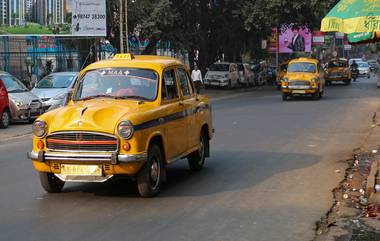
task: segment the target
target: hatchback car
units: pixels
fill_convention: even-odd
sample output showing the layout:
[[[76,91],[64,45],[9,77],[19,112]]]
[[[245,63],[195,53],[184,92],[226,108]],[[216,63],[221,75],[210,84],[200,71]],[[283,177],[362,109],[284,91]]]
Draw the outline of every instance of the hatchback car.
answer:
[[[0,128],[7,128],[9,125],[11,117],[10,112],[8,94],[6,88],[1,79],[0,80]]]
[[[130,54],[118,54],[112,60],[102,61],[90,65],[81,72],[68,105],[43,114],[33,123],[33,150],[28,155],[39,174],[42,186],[48,192],[60,192],[66,182],[104,182],[115,176],[128,176],[136,181],[140,195],[144,197],[151,197],[158,193],[162,184],[166,179],[166,167],[174,162],[187,157],[190,169],[196,171],[202,169],[206,158],[210,155],[209,142],[213,135],[211,108],[207,97],[196,93],[187,68],[183,63],[173,58],[158,56],[134,56]]]
[[[371,72],[370,67],[368,63],[369,62],[359,62],[357,63],[358,67],[359,76],[370,78],[370,74]]]
[[[23,83],[15,77],[8,73],[4,72],[0,72],[0,78],[3,82],[6,88],[8,93],[10,109],[11,117],[11,121],[15,122],[22,121],[27,121],[32,122],[40,115],[44,112],[43,106],[41,100],[27,89]]]
[[[209,68],[204,79],[204,84],[205,88],[207,88],[211,86],[222,87],[226,87],[230,89],[239,85],[239,74],[237,64],[233,63],[223,62],[219,62],[212,64]]]
[[[78,74],[77,72],[62,72],[58,73],[54,73],[49,75],[37,82],[35,86],[31,91],[34,94],[39,97],[42,101],[45,110],[51,110],[63,106],[67,102],[67,98],[75,82],[75,80]]]

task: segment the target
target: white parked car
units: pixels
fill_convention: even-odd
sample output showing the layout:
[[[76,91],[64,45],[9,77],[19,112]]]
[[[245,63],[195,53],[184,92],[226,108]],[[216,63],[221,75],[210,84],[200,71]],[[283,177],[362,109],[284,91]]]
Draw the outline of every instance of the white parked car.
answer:
[[[53,73],[45,77],[36,83],[35,87],[30,91],[37,96],[42,100],[45,110],[51,110],[65,105],[68,95],[70,91],[73,87],[75,80],[79,73],[77,72],[60,72],[56,73]]]
[[[209,68],[204,79],[204,84],[205,88],[207,88],[211,86],[222,87],[232,88],[238,86],[239,84],[239,76],[237,64],[233,63],[223,62],[219,62],[212,64]]]
[[[239,83],[244,86],[248,87],[254,85],[254,75],[249,64],[242,63],[238,63],[239,77]]]

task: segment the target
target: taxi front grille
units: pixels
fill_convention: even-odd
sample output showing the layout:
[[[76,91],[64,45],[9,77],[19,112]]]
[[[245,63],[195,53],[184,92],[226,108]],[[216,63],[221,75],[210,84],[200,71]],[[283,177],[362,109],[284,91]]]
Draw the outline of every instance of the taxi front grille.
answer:
[[[70,151],[87,152],[85,151],[94,152],[116,152],[118,149],[118,142],[117,138],[113,136],[100,133],[82,132],[63,132],[59,133],[53,133],[47,137],[47,149],[54,151]]]
[[[310,84],[310,82],[308,81],[290,81],[289,84],[289,86],[309,86]]]

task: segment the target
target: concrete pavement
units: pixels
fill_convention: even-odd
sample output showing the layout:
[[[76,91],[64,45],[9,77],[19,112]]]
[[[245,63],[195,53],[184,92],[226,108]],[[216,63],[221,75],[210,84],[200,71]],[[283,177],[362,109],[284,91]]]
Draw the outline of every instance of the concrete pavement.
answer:
[[[212,145],[211,158],[207,160],[205,169],[197,173],[190,172],[184,160],[168,168],[168,182],[159,196],[152,199],[140,199],[133,183],[121,180],[102,184],[67,184],[61,194],[46,194],[40,186],[37,175],[24,153],[31,148],[30,139],[18,138],[0,144],[0,182],[7,184],[1,186],[0,213],[0,240],[116,240],[203,240],[308,241],[314,238],[315,224],[331,207],[333,200],[331,191],[343,178],[343,171],[337,174],[336,170],[343,170],[348,166],[345,162],[355,148],[362,146],[371,130],[373,112],[380,106],[379,92],[374,80],[361,79],[358,83],[348,86],[333,85],[327,89],[325,98],[320,101],[301,99],[283,102],[279,93],[275,91],[238,93],[230,98],[215,97],[213,101],[213,116],[216,132]]]

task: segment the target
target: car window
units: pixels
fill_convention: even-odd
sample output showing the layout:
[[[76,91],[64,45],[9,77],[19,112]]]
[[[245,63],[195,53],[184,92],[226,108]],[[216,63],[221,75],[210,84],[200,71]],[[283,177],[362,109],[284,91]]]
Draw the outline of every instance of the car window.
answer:
[[[215,71],[228,72],[229,70],[229,65],[227,64],[212,64],[209,69],[211,71]]]
[[[2,80],[6,88],[9,93],[19,93],[28,91],[28,89],[23,85],[21,81],[20,81],[14,77],[9,75],[4,75],[0,77]]]
[[[80,80],[79,86],[76,97],[77,100],[81,99],[90,98],[104,97],[104,95],[112,97],[138,99],[150,101],[155,100],[157,95],[158,75],[154,70],[134,68],[107,68],[103,69],[98,69],[89,71],[84,74]]]
[[[175,99],[179,97],[176,82],[175,74],[174,69],[170,69],[165,71],[163,76],[162,87],[162,99],[167,100]]]
[[[348,66],[347,62],[339,61],[332,61],[328,63],[328,68],[341,67],[346,67]]]
[[[288,73],[299,72],[316,73],[316,65],[314,63],[302,62],[295,62],[297,63],[293,63],[288,66],[288,70],[287,71]]]
[[[192,94],[192,89],[191,85],[190,80],[185,70],[181,69],[177,69],[177,72],[179,80],[180,87],[182,92],[183,96],[188,96]]]
[[[49,75],[41,80],[37,83],[36,88],[68,88],[71,84],[75,76],[71,75]]]

